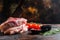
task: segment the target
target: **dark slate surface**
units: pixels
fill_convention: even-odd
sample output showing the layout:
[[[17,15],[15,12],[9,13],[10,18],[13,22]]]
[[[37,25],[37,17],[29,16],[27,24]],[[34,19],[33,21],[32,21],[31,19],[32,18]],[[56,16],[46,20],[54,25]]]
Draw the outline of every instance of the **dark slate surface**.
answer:
[[[0,35],[0,40],[60,40],[60,33],[48,36],[36,35],[29,35],[25,33],[24,34],[20,34],[8,35]],[[60,24],[55,24],[50,26],[55,27],[60,28]]]
[[[35,35],[24,35],[16,34],[16,35],[4,36],[0,36],[0,40],[60,40],[60,34],[53,35],[51,36],[47,36]]]

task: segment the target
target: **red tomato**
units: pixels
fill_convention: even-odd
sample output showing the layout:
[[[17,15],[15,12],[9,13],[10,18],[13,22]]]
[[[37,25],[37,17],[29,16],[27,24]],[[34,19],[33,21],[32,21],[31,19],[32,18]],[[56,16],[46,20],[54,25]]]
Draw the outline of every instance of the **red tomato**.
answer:
[[[28,29],[38,30],[42,29],[41,28],[39,24],[31,23],[27,23]]]

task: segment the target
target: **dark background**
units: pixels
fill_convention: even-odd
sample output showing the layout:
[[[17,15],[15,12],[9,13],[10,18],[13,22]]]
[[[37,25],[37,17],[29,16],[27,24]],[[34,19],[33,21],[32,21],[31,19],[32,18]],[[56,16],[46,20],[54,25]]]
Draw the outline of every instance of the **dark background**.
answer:
[[[13,13],[14,16],[13,17],[15,16],[15,17],[19,17],[19,16],[15,16],[15,15],[18,15],[18,14],[20,15],[19,13],[20,13],[20,11],[22,11],[21,13],[24,12],[21,10],[21,6],[23,6],[23,3],[25,6],[29,4],[29,6],[33,5],[33,8],[34,6],[37,6],[36,8],[38,8],[38,10],[41,10],[41,9],[44,10],[43,12],[38,12],[38,13],[40,16],[39,17],[37,16],[37,18],[34,19],[35,16],[38,14],[35,14],[35,16],[32,15],[31,13],[31,15],[33,18],[32,20],[29,20],[30,18],[28,18],[28,20],[29,22],[43,23],[43,24],[60,24],[60,0],[51,0],[52,3],[52,8],[49,9],[49,8],[44,8],[44,6],[43,5],[40,6],[40,7],[38,5],[34,5],[33,1],[34,2],[34,0],[32,1],[32,4],[30,4],[24,0],[22,0],[21,5],[20,2],[19,2],[20,0],[17,1],[17,0],[10,0],[8,1],[8,0],[0,0],[0,23],[1,23],[7,20],[9,17],[12,16]],[[39,2],[39,0],[35,2]],[[16,13],[14,14],[14,13]],[[35,20],[37,20],[35,21]],[[41,6],[42,6],[42,7]],[[26,7],[27,8],[27,7]],[[40,7],[41,7],[41,8]],[[39,8],[40,8],[40,9]],[[20,10],[19,10],[20,9]],[[19,11],[18,11],[19,10]],[[18,13],[19,12],[19,13]],[[28,12],[29,13],[29,12]],[[25,14],[25,13],[24,13]],[[28,14],[27,14],[28,15]],[[26,16],[26,15],[25,15]],[[27,16],[28,17],[28,16]],[[38,19],[37,19],[38,18]]]

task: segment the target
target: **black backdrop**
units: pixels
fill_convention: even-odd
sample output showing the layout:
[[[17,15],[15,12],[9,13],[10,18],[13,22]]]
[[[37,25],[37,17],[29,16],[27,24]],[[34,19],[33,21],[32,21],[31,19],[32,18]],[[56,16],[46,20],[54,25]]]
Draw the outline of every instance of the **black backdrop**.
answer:
[[[43,13],[40,19],[42,20],[39,22],[44,23],[50,24],[48,23],[54,24],[58,24],[59,23],[60,25],[60,0],[52,0],[52,6],[54,6],[50,9],[49,9],[47,13],[51,13],[52,14],[47,14],[48,16],[51,15],[48,19],[45,20]],[[4,4],[3,10],[0,14],[1,20],[0,18],[0,23],[5,22],[3,21],[7,20],[7,17],[8,19],[11,15],[9,14],[11,14],[9,10],[11,10],[9,8],[10,6],[13,2],[18,3],[20,1],[18,0],[19,1],[15,0],[3,0],[3,6]],[[50,20],[52,21],[49,21]]]

